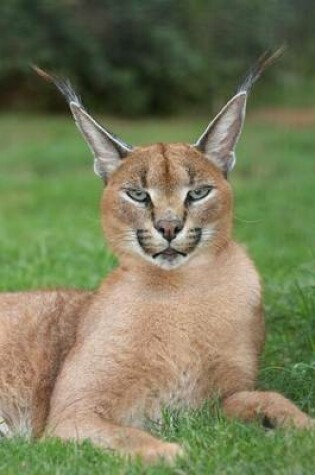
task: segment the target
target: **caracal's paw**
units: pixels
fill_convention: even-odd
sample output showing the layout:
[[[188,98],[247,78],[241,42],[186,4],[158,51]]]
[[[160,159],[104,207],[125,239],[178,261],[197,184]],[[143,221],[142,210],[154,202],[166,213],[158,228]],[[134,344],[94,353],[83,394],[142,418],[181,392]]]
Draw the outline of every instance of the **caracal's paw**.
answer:
[[[175,443],[159,442],[150,446],[147,445],[138,451],[136,455],[140,457],[145,463],[153,464],[158,462],[163,461],[169,464],[173,464],[178,457],[182,457],[184,455],[184,451],[182,447]]]
[[[296,429],[306,430],[310,430],[315,429],[315,419],[305,415],[305,417],[298,418],[298,419],[294,421],[294,427],[298,428]]]
[[[308,416],[308,415],[301,412],[300,414],[296,415],[293,417],[286,417],[279,425],[283,427],[284,428],[302,430],[314,430],[315,428],[315,419],[312,418]]]

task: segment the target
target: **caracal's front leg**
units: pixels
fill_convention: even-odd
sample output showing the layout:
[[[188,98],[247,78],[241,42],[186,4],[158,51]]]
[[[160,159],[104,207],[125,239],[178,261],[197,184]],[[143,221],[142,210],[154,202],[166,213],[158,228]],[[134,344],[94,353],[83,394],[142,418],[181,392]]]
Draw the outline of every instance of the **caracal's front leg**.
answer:
[[[153,463],[162,459],[169,463],[173,462],[177,457],[183,454],[182,448],[177,444],[160,441],[144,431],[129,427],[120,426],[106,421],[96,414],[91,414],[81,415],[77,413],[76,416],[65,420],[54,426],[51,425],[47,430],[46,435],[59,437],[64,440],[71,440],[82,441],[88,439],[94,444],[103,448],[116,451],[120,454],[130,456],[133,458],[138,456],[147,463]]]
[[[223,404],[224,413],[231,418],[237,418],[246,421],[251,421],[257,419],[261,419],[272,427],[293,427],[303,429],[315,428],[315,419],[313,419],[303,412],[290,401],[280,394],[275,392],[253,391],[242,391],[234,394],[224,399]]]

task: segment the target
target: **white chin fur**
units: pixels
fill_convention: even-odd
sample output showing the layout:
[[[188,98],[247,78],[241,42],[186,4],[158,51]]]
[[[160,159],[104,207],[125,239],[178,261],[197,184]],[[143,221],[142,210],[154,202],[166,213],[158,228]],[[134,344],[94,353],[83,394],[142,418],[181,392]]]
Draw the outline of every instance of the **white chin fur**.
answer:
[[[165,270],[171,270],[177,268],[183,264],[189,259],[190,255],[183,256],[179,254],[170,260],[161,255],[154,258],[145,252],[138,242],[134,241],[131,246],[129,244],[129,249],[132,248],[132,250],[137,252],[143,258],[148,262],[157,266]]]
[[[177,268],[183,264],[188,260],[189,256],[187,255],[188,256],[177,255],[176,257],[171,260],[169,260],[162,256],[159,256],[155,258],[150,258],[150,261],[159,267],[165,270],[171,270]]]

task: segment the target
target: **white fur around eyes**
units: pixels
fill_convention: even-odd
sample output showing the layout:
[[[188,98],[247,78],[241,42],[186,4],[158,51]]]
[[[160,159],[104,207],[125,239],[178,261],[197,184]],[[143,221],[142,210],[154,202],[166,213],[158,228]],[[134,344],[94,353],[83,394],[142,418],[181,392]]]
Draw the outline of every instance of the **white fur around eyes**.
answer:
[[[135,206],[142,208],[142,209],[146,207],[146,203],[144,202],[137,201],[131,198],[126,192],[127,191],[121,191],[120,194],[121,197]]]
[[[204,197],[195,201],[191,201],[190,204],[190,206],[198,206],[198,204],[202,204],[206,201],[212,199],[217,195],[217,191],[216,188],[212,188],[208,194]]]

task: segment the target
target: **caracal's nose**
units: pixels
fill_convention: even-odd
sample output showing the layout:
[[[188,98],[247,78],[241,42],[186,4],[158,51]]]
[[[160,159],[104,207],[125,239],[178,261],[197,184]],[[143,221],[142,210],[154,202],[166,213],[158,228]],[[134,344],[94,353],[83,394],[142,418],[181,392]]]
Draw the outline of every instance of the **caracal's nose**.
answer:
[[[158,231],[167,241],[171,242],[183,228],[183,224],[181,220],[177,219],[173,219],[169,220],[165,219],[161,219],[156,222],[155,227]]]

